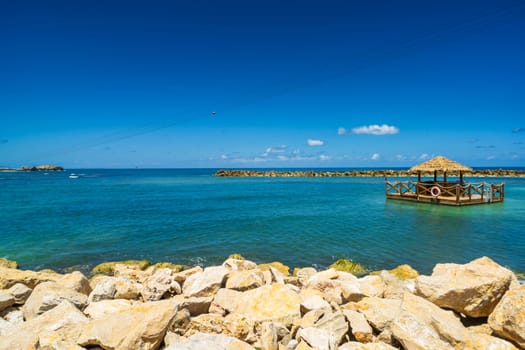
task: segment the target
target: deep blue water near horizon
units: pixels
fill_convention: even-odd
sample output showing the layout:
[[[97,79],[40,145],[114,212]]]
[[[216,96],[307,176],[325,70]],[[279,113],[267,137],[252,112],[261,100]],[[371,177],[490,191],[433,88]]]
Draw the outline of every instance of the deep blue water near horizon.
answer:
[[[463,207],[451,207],[386,200],[384,196],[384,179],[380,177],[300,178],[225,178],[212,176],[216,169],[77,169],[63,172],[0,173],[0,256],[17,261],[23,269],[67,269],[72,267],[86,271],[100,262],[116,260],[143,259],[207,266],[221,263],[229,254],[238,253],[255,262],[281,261],[291,267],[314,266],[324,267],[341,257],[351,259],[372,269],[392,268],[406,262],[423,273],[429,273],[437,262],[463,263],[485,255],[516,271],[525,272],[525,178],[469,178],[471,182],[505,182],[505,203]],[[80,174],[79,178],[69,179],[70,172]]]

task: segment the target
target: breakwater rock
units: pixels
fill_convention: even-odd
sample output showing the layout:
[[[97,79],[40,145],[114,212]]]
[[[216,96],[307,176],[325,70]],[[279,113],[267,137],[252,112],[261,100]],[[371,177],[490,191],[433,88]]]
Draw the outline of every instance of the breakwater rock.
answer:
[[[24,166],[20,168],[0,168],[0,172],[24,172],[43,171],[63,171],[64,169],[63,167],[54,165],[40,165],[38,166]]]
[[[63,171],[64,169],[63,167],[54,165],[41,165],[37,166],[24,166],[19,170],[24,171]]]
[[[335,171],[317,171],[309,170],[305,171],[301,170],[294,171],[258,170],[226,169],[222,169],[217,171],[214,175],[218,177],[386,177],[400,177],[417,176],[417,174],[408,172],[408,170],[385,170],[373,169],[369,170]],[[525,177],[525,171],[521,170],[503,169],[484,169],[471,172],[464,172],[464,177]],[[422,172],[422,176],[430,177],[433,176],[433,172]],[[449,176],[459,176],[459,173],[451,171],[446,173]]]
[[[192,349],[301,350],[403,349],[514,349],[525,347],[525,285],[520,285],[513,273],[487,257],[483,257],[465,264],[437,264],[431,276],[420,275],[407,265],[361,277],[332,268],[320,272],[310,267],[294,270],[293,277],[279,263],[260,265],[248,260],[229,258],[221,265],[204,268],[197,266],[182,270],[161,265],[114,264],[110,275],[95,275],[89,280],[79,271],[65,274],[19,270],[8,264],[0,265],[0,349],[151,349],[180,350]]]

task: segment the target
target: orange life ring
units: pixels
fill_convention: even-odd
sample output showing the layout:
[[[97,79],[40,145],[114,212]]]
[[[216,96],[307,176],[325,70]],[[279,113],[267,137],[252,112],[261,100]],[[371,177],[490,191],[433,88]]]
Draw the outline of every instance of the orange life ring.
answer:
[[[433,186],[430,190],[431,195],[434,197],[438,197],[441,193],[441,191],[439,187],[437,186]]]

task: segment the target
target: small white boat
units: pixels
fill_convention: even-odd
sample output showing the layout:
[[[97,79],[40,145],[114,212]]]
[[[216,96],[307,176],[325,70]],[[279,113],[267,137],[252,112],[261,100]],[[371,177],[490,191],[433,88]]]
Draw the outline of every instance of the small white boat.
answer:
[[[69,176],[69,178],[74,179],[79,178],[79,176],[73,173],[72,172]]]

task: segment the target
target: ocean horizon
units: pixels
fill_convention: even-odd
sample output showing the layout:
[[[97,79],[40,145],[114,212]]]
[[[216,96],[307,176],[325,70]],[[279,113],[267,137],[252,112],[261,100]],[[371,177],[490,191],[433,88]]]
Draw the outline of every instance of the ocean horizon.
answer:
[[[255,262],[281,261],[291,267],[325,267],[340,258],[350,259],[372,270],[385,269],[408,263],[422,273],[429,273],[436,263],[445,262],[464,263],[481,256],[487,256],[517,272],[525,272],[525,235],[525,178],[515,177],[465,178],[471,182],[505,183],[505,202],[496,204],[461,207],[452,207],[385,200],[384,179],[380,177],[338,178],[221,178],[212,176],[220,168],[134,169],[70,169],[60,172],[32,172],[0,173],[1,193],[0,225],[3,229],[0,256],[17,261],[23,269],[40,269],[49,268],[61,271],[76,269],[86,272],[100,262],[133,259],[145,259],[155,262],[167,261],[180,264],[208,266],[220,263],[233,253],[238,253]],[[251,169],[338,171],[342,170],[407,169],[390,167],[372,168],[268,168]],[[473,169],[525,169],[525,167],[476,167]],[[72,172],[79,178],[68,178]]]

